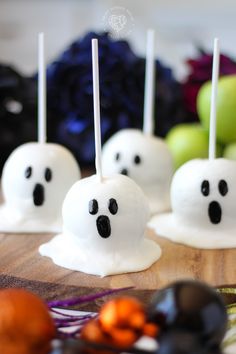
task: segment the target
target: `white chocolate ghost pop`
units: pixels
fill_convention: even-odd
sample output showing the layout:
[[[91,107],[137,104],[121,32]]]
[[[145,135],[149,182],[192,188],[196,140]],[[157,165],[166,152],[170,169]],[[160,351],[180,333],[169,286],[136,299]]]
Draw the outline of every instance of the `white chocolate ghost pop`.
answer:
[[[39,251],[41,255],[50,257],[55,264],[70,269],[101,276],[140,271],[150,267],[161,255],[160,247],[153,241],[143,238],[149,216],[148,202],[139,186],[127,176],[117,175],[110,177],[103,176],[101,158],[100,110],[99,96],[98,52],[97,39],[92,39],[93,75],[94,111],[96,157],[96,175],[81,180],[75,183],[69,191],[65,199],[62,210],[63,218],[63,233],[55,237],[47,243],[40,246]]]
[[[75,159],[67,149],[57,144],[50,143],[46,143],[46,88],[44,54],[44,38],[43,33],[39,33],[39,56],[38,115],[38,142],[32,142],[24,144],[14,150],[7,160],[4,166],[2,176],[2,188],[4,200],[4,204],[0,207],[0,232],[26,233],[41,232],[60,232],[62,227],[61,207],[66,194],[69,189],[80,177],[80,170]]]
[[[217,87],[219,67],[219,43],[217,38],[214,42],[214,52],[212,82],[211,110],[210,125],[209,148],[209,159],[196,159],[188,162],[178,169],[173,178],[171,189],[171,201],[173,212],[157,216],[151,220],[150,225],[155,230],[158,235],[168,238],[175,242],[181,243],[198,248],[206,248],[211,249],[236,247],[236,162],[221,158],[215,158],[216,124],[216,107]]]
[[[136,129],[125,129],[120,131],[113,136],[104,144],[102,158],[104,173],[108,174],[121,173],[130,177],[141,187],[148,199],[152,214],[170,210],[170,198],[169,194],[171,181],[173,174],[173,163],[171,154],[166,144],[163,139],[154,136],[154,121],[153,117],[154,103],[154,93],[155,89],[154,85],[155,71],[154,42],[154,31],[149,29],[147,40],[147,55],[146,64],[145,87],[144,120],[143,131]]]

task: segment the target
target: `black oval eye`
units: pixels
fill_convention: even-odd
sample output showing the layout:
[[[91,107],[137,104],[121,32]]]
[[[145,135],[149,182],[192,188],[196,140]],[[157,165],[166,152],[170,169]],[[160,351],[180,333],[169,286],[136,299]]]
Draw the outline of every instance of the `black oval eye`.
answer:
[[[224,180],[220,180],[219,185],[218,184],[219,191],[222,196],[225,196],[228,192],[228,186],[226,181]]]
[[[26,168],[25,173],[25,178],[27,178],[27,179],[31,177],[32,173],[32,167],[30,166]]]
[[[45,171],[45,180],[48,182],[50,182],[52,178],[52,172],[50,168],[46,168]]]
[[[89,201],[89,212],[92,216],[93,215],[97,214],[98,210],[98,203],[96,199],[93,199]]]
[[[135,165],[136,164],[140,164],[141,163],[141,159],[139,155],[135,155],[134,160]]]
[[[115,155],[115,160],[118,161],[120,160],[120,153],[118,151]]]
[[[117,213],[118,209],[118,205],[115,199],[114,198],[110,198],[112,199],[109,199],[108,208],[111,214],[115,215]]]
[[[201,191],[204,196],[208,196],[210,192],[210,188],[209,181],[205,180],[204,180],[201,185]]]

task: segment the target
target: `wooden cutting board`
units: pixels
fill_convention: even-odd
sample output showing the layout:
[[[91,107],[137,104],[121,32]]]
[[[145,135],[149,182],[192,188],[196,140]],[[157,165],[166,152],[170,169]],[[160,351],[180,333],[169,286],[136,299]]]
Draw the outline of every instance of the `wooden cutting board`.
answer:
[[[236,274],[235,270],[236,260],[236,249],[228,250],[199,250],[176,244],[162,238],[158,238],[149,230],[149,237],[156,240],[161,246],[163,253],[162,258],[146,271],[128,274],[110,276],[102,278],[64,269],[53,264],[50,259],[40,256],[38,252],[38,247],[43,243],[50,239],[53,235],[20,235],[9,235],[0,234],[0,287],[23,287],[35,292],[47,300],[60,299],[92,293],[100,291],[105,288],[113,288],[131,286],[136,287],[128,293],[138,296],[143,301],[147,302],[154,291],[177,279],[190,278],[199,279],[205,281],[214,286],[236,284]],[[89,310],[95,310],[100,304],[100,300],[92,306],[89,304]]]

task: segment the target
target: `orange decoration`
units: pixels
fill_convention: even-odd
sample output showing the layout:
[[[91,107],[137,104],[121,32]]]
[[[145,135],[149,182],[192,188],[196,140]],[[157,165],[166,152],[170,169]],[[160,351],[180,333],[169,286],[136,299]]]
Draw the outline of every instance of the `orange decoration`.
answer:
[[[98,344],[103,344],[110,345],[112,344],[111,339],[108,335],[103,332],[99,323],[98,319],[92,319],[84,326],[80,335],[80,338],[84,339],[90,342],[92,342]],[[85,351],[86,354],[112,354],[114,353],[107,350],[103,350],[102,353],[100,350],[92,349],[88,349],[88,347]]]
[[[123,328],[132,328],[135,330],[141,330],[145,323],[145,316],[144,309],[141,303],[137,300],[133,298],[129,297],[121,297],[110,301],[105,304],[102,308],[100,312],[100,316],[99,317],[101,325],[104,329],[109,331],[112,328],[118,327]]]
[[[51,318],[47,307],[41,299],[35,295],[23,289],[4,289],[0,291],[0,354],[48,354],[51,349],[50,340],[55,338],[56,332],[53,320]]]
[[[85,339],[88,341],[100,344],[108,343],[109,341],[109,339],[103,332],[98,321],[98,319],[93,319],[91,320],[83,326],[80,336],[80,338]]]
[[[151,323],[146,323],[144,326],[143,331],[143,335],[151,337],[156,338],[159,333],[159,327],[156,326],[158,325]]]
[[[158,332],[158,328],[155,324],[147,323],[143,305],[136,299],[129,297],[121,297],[107,302],[101,309],[98,319],[88,322],[82,330],[81,336],[82,338],[93,342],[114,345],[120,348],[126,348],[131,346],[136,342],[138,338],[144,335],[155,337]]]

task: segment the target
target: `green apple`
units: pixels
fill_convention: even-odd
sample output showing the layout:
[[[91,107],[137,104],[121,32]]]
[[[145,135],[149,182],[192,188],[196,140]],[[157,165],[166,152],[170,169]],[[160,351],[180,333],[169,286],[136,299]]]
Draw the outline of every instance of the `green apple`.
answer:
[[[218,141],[225,144],[233,142],[236,142],[236,75],[229,75],[231,76],[226,76],[219,79],[218,87],[217,104],[217,132],[216,132]],[[211,82],[208,82],[203,85],[199,91],[197,98],[197,108],[198,114],[204,128],[209,130],[210,109],[211,93]]]
[[[172,154],[174,160],[174,164],[176,169],[186,162],[192,159],[197,158],[208,158],[208,133],[200,124],[196,123],[190,123],[188,124],[179,124],[175,126],[171,129],[167,135],[166,140],[168,146]],[[217,145],[217,155],[220,156],[220,149]]]
[[[225,149],[224,148],[223,157],[225,158],[233,160],[236,160],[236,143],[232,143],[232,144],[227,145]]]

